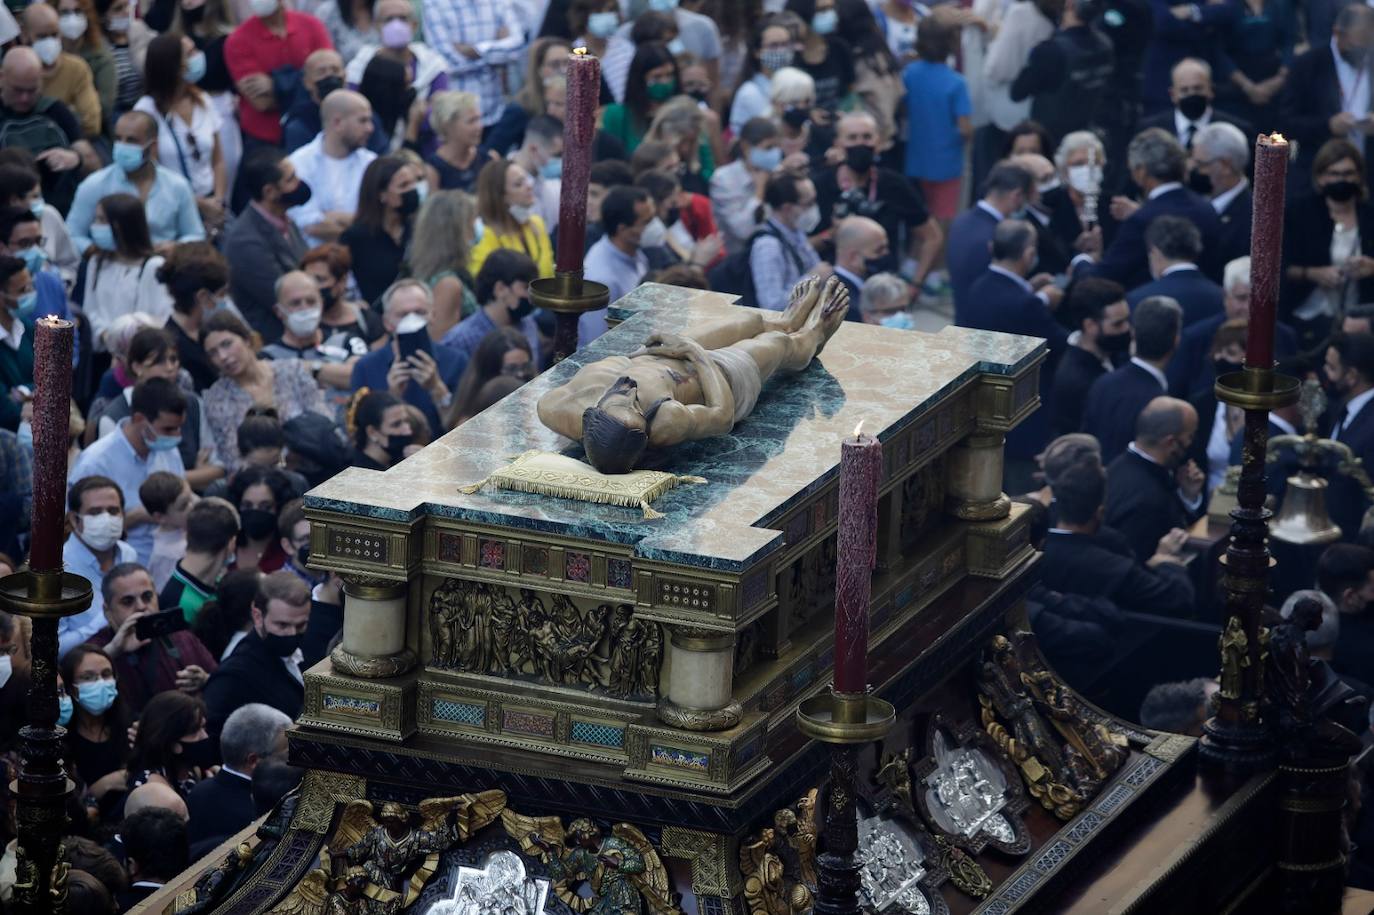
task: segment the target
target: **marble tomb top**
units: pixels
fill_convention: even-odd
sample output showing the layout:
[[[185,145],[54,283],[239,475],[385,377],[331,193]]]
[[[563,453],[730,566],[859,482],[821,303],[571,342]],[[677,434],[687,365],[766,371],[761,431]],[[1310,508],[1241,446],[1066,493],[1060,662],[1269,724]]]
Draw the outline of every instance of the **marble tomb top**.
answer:
[[[729,295],[655,284],[641,286],[611,308],[625,322],[484,412],[385,472],[351,467],[305,495],[307,507],[405,523],[426,516],[626,545],[646,559],[740,574],[782,545],[783,533],[769,526],[838,475],[841,441],[862,421],[865,431],[887,441],[979,373],[1013,375],[1032,362],[1044,347],[1042,339],[952,327],[933,334],[846,322],[807,371],[768,382],[755,410],[727,435],[681,445],[645,462],[646,467],[706,478],[706,485],[681,485],[653,502],[666,518],[643,521],[640,509],[590,503],[487,487],[475,495],[462,494],[459,487],[482,480],[528,449],[551,450],[581,457],[581,447],[541,425],[535,403],[548,390],[567,381],[582,364],[610,355],[629,354],[653,331],[681,332],[734,306]]]

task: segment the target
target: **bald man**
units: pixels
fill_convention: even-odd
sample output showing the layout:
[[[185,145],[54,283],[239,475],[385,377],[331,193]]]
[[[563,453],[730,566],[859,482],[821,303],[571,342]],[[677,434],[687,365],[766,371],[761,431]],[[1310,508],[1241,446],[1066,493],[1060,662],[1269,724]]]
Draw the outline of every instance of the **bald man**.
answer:
[[[1194,138],[1201,128],[1212,123],[1227,123],[1236,126],[1247,137],[1253,137],[1253,129],[1248,121],[1213,107],[1215,91],[1211,64],[1203,60],[1189,57],[1179,61],[1171,70],[1168,94],[1172,107],[1141,119],[1137,131],[1151,127],[1160,127],[1176,137],[1186,150],[1190,150]]]
[[[1108,466],[1105,523],[1123,534],[1138,559],[1144,563],[1153,556],[1162,538],[1176,528],[1187,529],[1203,515],[1205,474],[1187,457],[1198,428],[1198,413],[1187,401],[1161,395],[1149,401],[1136,419],[1135,437],[1124,452]]]
[[[919,287],[937,255],[944,236],[937,222],[931,218],[922,201],[904,176],[886,165],[878,165],[879,128],[873,117],[865,112],[852,112],[839,118],[835,146],[845,154],[841,165],[816,171],[813,175],[821,217],[817,232],[825,241],[833,241],[834,224],[850,216],[865,216],[880,224],[888,239],[888,252],[871,266],[872,272],[897,270],[903,257],[914,258],[918,265],[913,280]],[[902,226],[908,228],[909,248],[900,249]],[[851,303],[857,302],[857,296],[850,294]]]
[[[288,211],[288,215],[312,247],[337,240],[352,222],[364,170],[378,156],[365,147],[374,130],[371,104],[362,94],[346,89],[335,89],[320,102],[321,132],[310,142],[289,156],[298,177],[311,188],[312,195],[309,201]]]
[[[322,129],[320,102],[334,91],[346,86],[345,64],[341,55],[333,49],[321,49],[314,52],[306,59],[302,74],[302,84],[306,92],[297,94],[296,101],[283,118],[283,145],[288,154],[308,144]],[[366,144],[367,148],[380,155],[386,152],[389,145],[380,121],[373,112],[374,129]]]
[[[166,783],[150,781],[132,790],[125,803],[124,814],[126,818],[146,809],[157,808],[171,811],[184,821],[189,820],[189,812],[185,802],[175,789]]]
[[[36,53],[28,47],[14,47],[6,53],[0,66],[0,134],[7,142],[27,148],[37,159],[43,180],[43,195],[50,204],[61,206],[75,190],[75,170],[81,165],[84,151],[93,152],[84,140],[80,122],[71,108],[43,94],[43,65]],[[25,130],[11,134],[8,129],[11,123],[20,120],[27,122]],[[32,121],[37,111],[47,120],[42,129],[34,129]],[[57,189],[66,185],[61,201],[55,196]]]
[[[275,301],[273,312],[283,326],[282,337],[262,348],[262,355],[273,360],[299,359],[306,362],[316,380],[327,387],[348,389],[353,365],[359,356],[339,346],[325,346],[321,322],[324,313],[323,300],[318,282],[310,273],[294,269],[282,275],[275,283]]]
[[[1024,153],[1009,157],[1009,161],[1023,168],[1032,175],[1032,183],[1026,206],[1026,216],[1036,233],[1036,248],[1038,261],[1034,275],[1036,287],[1041,288],[1056,275],[1067,272],[1074,252],[1071,246],[1074,239],[1061,239],[1051,228],[1053,213],[1052,207],[1044,201],[1042,195],[1058,187],[1058,172],[1053,163],[1042,154]]]
[[[81,57],[63,51],[59,31],[59,18],[56,8],[45,3],[33,3],[24,10],[22,16],[23,38],[39,58],[43,66],[42,87],[44,94],[65,104],[78,115],[83,133],[90,138],[102,132],[102,114],[101,101],[95,87],[90,67]]]
[[[850,306],[845,320],[863,322],[863,316],[859,306],[862,289],[868,277],[883,271],[877,266],[885,261],[889,252],[887,235],[881,224],[864,216],[851,216],[839,222],[834,231],[835,256],[834,261],[835,274],[848,289]]]

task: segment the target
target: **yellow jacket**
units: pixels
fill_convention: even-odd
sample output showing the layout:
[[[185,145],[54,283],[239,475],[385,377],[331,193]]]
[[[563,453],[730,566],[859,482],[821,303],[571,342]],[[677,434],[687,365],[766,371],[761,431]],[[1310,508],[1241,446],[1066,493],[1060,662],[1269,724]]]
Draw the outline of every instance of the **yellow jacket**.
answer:
[[[469,271],[474,280],[488,256],[497,249],[504,248],[527,253],[535,263],[540,277],[552,277],[554,273],[554,256],[552,242],[541,217],[532,214],[519,235],[498,233],[488,224],[481,240],[470,252]]]

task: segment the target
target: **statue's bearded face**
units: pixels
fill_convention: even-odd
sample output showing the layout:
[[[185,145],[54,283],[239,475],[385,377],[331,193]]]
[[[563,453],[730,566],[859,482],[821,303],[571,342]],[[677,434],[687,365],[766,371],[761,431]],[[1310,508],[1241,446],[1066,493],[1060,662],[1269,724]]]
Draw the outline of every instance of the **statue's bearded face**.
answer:
[[[637,383],[627,376],[622,376],[608,388],[597,404],[599,408],[630,429],[648,429],[643,408],[639,401]]]

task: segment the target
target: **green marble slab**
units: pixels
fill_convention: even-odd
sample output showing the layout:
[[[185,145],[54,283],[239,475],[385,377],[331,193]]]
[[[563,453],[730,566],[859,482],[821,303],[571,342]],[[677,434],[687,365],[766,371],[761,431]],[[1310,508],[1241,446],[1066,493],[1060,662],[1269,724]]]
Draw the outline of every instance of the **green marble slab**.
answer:
[[[558,450],[581,456],[579,447],[542,426],[534,408],[542,393],[568,380],[582,364],[608,355],[630,353],[653,331],[681,331],[735,306],[723,295],[652,284],[640,288],[616,305],[625,321],[602,338],[385,473],[353,467],[306,494],[307,506],[379,519],[410,521],[425,515],[628,545],[643,558],[729,572],[742,572],[781,545],[782,533],[769,526],[837,475],[841,440],[859,424],[883,440],[895,435],[979,373],[1014,374],[1034,359],[1045,344],[1041,339],[951,327],[935,335],[845,322],[817,361],[802,374],[777,377],[766,386],[754,412],[727,435],[681,446],[658,456],[651,467],[707,478],[708,484],[678,487],[653,503],[666,518],[644,521],[639,510],[491,489],[470,496],[458,488],[481,480],[527,449]]]

